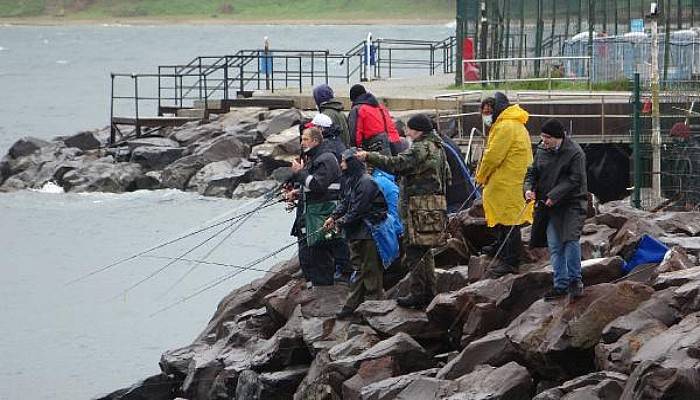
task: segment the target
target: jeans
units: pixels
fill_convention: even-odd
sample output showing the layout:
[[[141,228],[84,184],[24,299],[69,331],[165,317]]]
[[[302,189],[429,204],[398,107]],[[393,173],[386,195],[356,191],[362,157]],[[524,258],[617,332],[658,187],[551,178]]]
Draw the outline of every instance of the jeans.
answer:
[[[554,288],[558,290],[568,290],[569,285],[581,281],[581,246],[579,240],[574,240],[561,242],[557,231],[551,219],[547,226],[547,240],[553,272]]]

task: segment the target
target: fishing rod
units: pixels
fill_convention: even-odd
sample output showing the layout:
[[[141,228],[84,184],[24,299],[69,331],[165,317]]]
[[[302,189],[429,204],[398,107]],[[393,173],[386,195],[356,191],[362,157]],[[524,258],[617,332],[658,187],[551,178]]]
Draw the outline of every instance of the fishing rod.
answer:
[[[259,211],[262,209],[273,206],[279,202],[282,200],[268,204],[263,203],[264,205],[247,212],[233,216],[221,221],[175,238],[141,251],[132,255],[122,258],[107,265],[96,269],[88,273],[67,282],[65,285],[70,285],[81,281],[119,265],[132,260],[143,255],[159,249],[177,242],[190,237],[207,231],[232,221],[242,218]],[[246,206],[251,203],[247,203],[235,209],[237,210]]]
[[[218,277],[202,286],[193,293],[171,304],[156,311],[149,316],[151,317],[171,309],[190,300],[191,299],[219,285],[245,271],[254,270],[259,270],[251,268],[272,257],[298,244],[309,236],[317,233],[324,229],[323,226],[316,231],[309,233],[305,236],[257,259],[250,262],[236,271]]]
[[[202,260],[205,260],[215,251],[236,232],[255,214],[251,213],[246,216],[239,221],[235,227],[229,232],[215,245],[202,257]],[[163,294],[163,297],[169,293],[197,268],[200,265],[195,263],[192,267],[167,289]],[[182,257],[178,260],[177,258],[175,262],[182,260]]]
[[[251,271],[262,272],[270,272],[267,270],[250,267],[246,268],[245,266],[234,264],[216,262],[212,261],[208,261],[200,259],[180,258],[180,261],[195,263],[202,265],[216,266],[220,267],[224,267],[238,269],[246,269]],[[143,258],[147,258],[167,260],[172,260],[176,258],[174,257],[162,256],[156,255],[144,255]]]
[[[232,221],[229,225],[218,231],[201,242],[195,246],[186,251],[177,257],[151,273],[137,282],[130,286],[121,293],[114,298],[117,298],[125,295],[129,292],[157,275],[169,267],[177,262],[177,260],[191,253],[195,250],[199,248],[230,228],[236,223]],[[264,207],[257,207],[255,211],[262,209]],[[266,199],[266,203],[270,201],[269,199]]]

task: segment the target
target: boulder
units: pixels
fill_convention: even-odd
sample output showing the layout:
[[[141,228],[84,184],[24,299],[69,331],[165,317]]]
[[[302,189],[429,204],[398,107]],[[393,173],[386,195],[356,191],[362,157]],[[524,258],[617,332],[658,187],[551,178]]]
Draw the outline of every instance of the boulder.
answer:
[[[221,361],[216,359],[217,352],[209,351],[202,353],[210,356],[203,360],[201,352],[199,357],[194,357],[190,362],[187,375],[184,380],[180,389],[180,393],[189,398],[207,398],[214,380],[223,370],[224,366]]]
[[[288,167],[294,159],[298,157],[301,151],[300,142],[300,137],[298,127],[294,126],[279,133],[268,137],[265,142],[252,148],[251,155],[261,160],[269,171],[273,170],[280,167]]]
[[[441,379],[456,379],[473,371],[476,366],[481,365],[489,365],[494,367],[498,367],[517,359],[518,354],[505,334],[506,329],[501,329],[489,333],[485,336],[470,343],[454,358],[448,362],[445,366],[440,369],[436,376]]]
[[[176,390],[179,385],[178,381],[164,374],[159,374],[150,377],[127,388],[121,389],[104,396],[98,397],[94,400],[170,400],[174,398]]]
[[[700,236],[700,212],[694,211],[696,212],[667,212],[655,214],[653,221],[663,230],[667,233],[672,234],[681,234],[689,236]]]
[[[357,308],[356,313],[362,316],[374,330],[388,336],[392,336],[400,332],[404,332],[414,338],[436,338],[444,335],[444,330],[432,324],[424,311],[411,309],[402,307],[398,307],[395,300],[382,300],[378,301],[366,301]]]
[[[274,190],[280,187],[280,184],[274,180],[266,180],[262,181],[256,181],[248,183],[240,183],[233,192],[231,197],[235,199],[248,198],[255,198],[267,195],[271,195]]]
[[[400,391],[395,397],[384,397],[388,399],[405,400],[416,399],[433,400],[444,399],[455,392],[455,383],[430,377],[419,377],[409,382],[407,386]]]
[[[292,399],[292,395],[308,371],[308,366],[296,366],[279,371],[274,372],[260,373],[250,370],[245,370],[239,375],[235,395],[235,400],[285,400]]]
[[[402,375],[381,380],[367,385],[360,389],[360,398],[363,400],[390,400],[395,399],[398,394],[410,384],[414,381],[424,378],[430,378],[434,376],[437,369],[430,369],[416,372],[410,374]]]
[[[387,357],[392,357],[401,369],[395,373],[399,375],[425,369],[432,367],[433,361],[425,349],[412,338],[408,335],[404,333],[398,333],[390,338],[382,341],[356,356],[341,359],[330,363],[328,367],[332,375],[331,387],[340,388],[343,382],[356,374],[361,364],[366,361]]]
[[[610,242],[611,247],[610,254],[614,255],[618,255],[626,259],[629,259],[643,234],[648,234],[657,238],[661,237],[665,232],[651,220],[644,218],[630,218],[619,230]]]
[[[284,326],[277,331],[272,337],[259,346],[253,354],[251,361],[251,369],[258,371],[276,371],[291,366],[308,364],[313,360],[303,340],[302,321],[301,306],[297,306],[292,315]]]
[[[308,372],[299,385],[293,397],[294,400],[305,400],[309,399],[320,400],[341,400],[341,391],[331,386],[331,378],[328,370],[328,366],[331,362],[327,351],[322,351],[317,354],[308,370]]]
[[[270,136],[278,134],[283,131],[299,124],[303,117],[300,111],[296,109],[279,109],[270,111],[266,114],[267,119],[260,122],[256,128],[259,133],[262,140],[263,141],[269,138]]]
[[[136,148],[144,146],[153,147],[157,147],[176,148],[180,147],[178,142],[168,138],[156,136],[150,137],[144,137],[132,139],[127,141],[122,144],[127,147],[129,152],[133,152]]]
[[[342,394],[344,400],[361,400],[361,389],[368,385],[397,375],[400,369],[395,358],[390,356],[369,360],[362,362],[356,374],[352,377],[344,382],[342,386]]]
[[[8,151],[9,157],[15,159],[28,156],[39,151],[43,147],[48,146],[50,143],[44,140],[38,138],[26,136],[18,140],[12,145]]]
[[[137,163],[147,170],[158,170],[165,167],[181,157],[184,149],[177,147],[142,146],[133,150],[131,154],[130,162]]]
[[[78,148],[83,151],[92,150],[104,147],[107,145],[109,138],[109,133],[106,129],[105,131],[83,131],[71,136],[66,137],[62,139],[67,147],[71,147]]]
[[[569,380],[558,386],[540,393],[533,398],[533,400],[558,400],[569,399],[573,400],[580,399],[597,399],[610,400],[619,399],[624,389],[628,376],[617,372],[609,371],[598,371]]]
[[[214,138],[208,141],[195,143],[196,148],[193,152],[193,155],[200,156],[209,162],[213,162],[236,159],[237,158],[247,158],[250,152],[250,148],[239,140],[235,135],[230,134],[226,134]]]
[[[669,272],[659,274],[655,279],[653,285],[656,290],[662,290],[669,287],[676,287],[681,286],[689,282],[700,280],[700,266]]]
[[[200,195],[220,197],[230,197],[238,184],[246,179],[247,168],[253,165],[249,162],[236,159],[220,161],[210,163],[201,168],[192,176],[187,185],[187,189],[197,191]]]
[[[435,268],[436,286],[436,293],[445,293],[461,289],[468,285],[469,281],[468,277],[469,273],[469,268],[466,266],[458,266],[449,269]],[[386,292],[386,298],[395,298],[407,294],[410,288],[411,273],[409,271],[399,282]]]
[[[346,340],[338,343],[329,349],[327,353],[331,360],[338,360],[358,355],[377,344],[381,339],[373,329],[363,325],[352,325],[347,328]]]
[[[195,155],[191,155],[189,156],[185,156],[169,165],[163,170],[161,177],[161,185],[166,188],[170,188],[184,190],[192,177],[202,168],[208,163],[203,157]]]
[[[700,313],[692,313],[672,327],[647,341],[639,350],[632,361],[636,366],[627,383],[620,399],[628,400],[641,398],[648,399],[695,399],[700,397]]]
[[[296,307],[302,303],[310,301],[313,295],[312,291],[307,289],[304,279],[298,278],[289,281],[283,286],[268,295],[263,299],[265,307],[273,319],[281,323],[285,323],[291,316]]]
[[[457,384],[457,393],[445,398],[449,400],[483,400],[487,399],[500,400],[529,400],[534,389],[533,380],[530,374],[526,368],[514,362],[510,362],[497,368],[489,366],[479,366],[472,372],[457,379],[455,383]]]
[[[686,252],[682,247],[674,246],[665,255],[662,261],[656,269],[656,272],[660,274],[665,273],[689,269],[694,267]]]
[[[676,246],[682,247],[688,254],[692,254],[696,257],[700,256],[700,239],[697,237],[689,237],[682,235],[673,236],[671,235],[665,235],[658,237],[659,241],[660,241],[670,248]]]
[[[61,183],[66,191],[79,192],[108,192],[117,193],[134,190],[138,188],[136,181],[144,175],[140,165],[133,163],[123,163],[93,162],[85,164],[78,168],[71,169],[62,176]]]
[[[618,230],[605,225],[587,224],[583,227],[580,239],[581,247],[581,255],[582,259],[589,259],[609,256],[610,246],[610,240],[614,237]]]
[[[507,328],[506,335],[529,367],[534,368],[543,376],[555,379],[569,378],[590,372],[594,369],[593,347],[597,344],[606,325],[618,317],[626,314],[633,310],[641,303],[651,297],[654,290],[645,285],[634,282],[622,282],[618,284],[601,284],[585,288],[582,297],[570,304],[567,299],[549,302],[540,299],[514,320]]]
[[[11,170],[10,163],[7,159],[4,159],[0,160],[0,185],[2,185],[5,180],[9,177],[11,176]]]

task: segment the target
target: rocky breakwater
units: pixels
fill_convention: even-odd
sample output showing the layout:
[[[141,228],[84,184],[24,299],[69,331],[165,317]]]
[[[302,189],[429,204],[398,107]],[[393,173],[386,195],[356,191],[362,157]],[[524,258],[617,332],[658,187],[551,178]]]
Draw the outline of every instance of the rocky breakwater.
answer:
[[[239,108],[217,117],[207,124],[192,122],[181,127],[164,129],[119,142],[114,146],[108,146],[109,129],[81,132],[72,136],[55,138],[49,141],[30,137],[23,138],[14,143],[0,163],[0,192],[42,188],[48,181],[58,184],[68,192],[111,192],[116,193],[145,189],[173,188],[218,197],[258,196],[276,185],[272,178],[283,178],[292,157],[300,152],[297,126],[304,115],[297,109],[268,110],[264,108]]]
[[[700,268],[698,258],[700,239],[700,212],[645,213],[619,203],[602,206],[600,214],[588,218],[582,242],[587,250],[582,272],[586,286],[583,297],[573,302],[567,299],[545,303],[540,297],[551,285],[552,273],[546,257],[524,250],[523,257],[528,260],[519,273],[493,280],[480,278],[489,265],[488,257],[468,254],[485,239],[485,224],[479,204],[453,217],[450,222],[451,244],[438,255],[438,293],[425,311],[399,308],[393,299],[363,302],[352,319],[339,320],[334,317],[347,293],[346,285],[309,289],[297,275],[298,263],[293,259],[273,267],[264,277],[233,291],[221,302],[205,330],[189,346],[165,352],[159,362],[162,373],[99,399],[220,399],[253,400],[355,399],[370,400],[419,399],[522,400],[623,399],[700,399]],[[643,233],[651,233],[672,247],[662,262],[646,265],[624,277],[620,267]],[[405,285],[404,279],[387,293],[395,296]]]

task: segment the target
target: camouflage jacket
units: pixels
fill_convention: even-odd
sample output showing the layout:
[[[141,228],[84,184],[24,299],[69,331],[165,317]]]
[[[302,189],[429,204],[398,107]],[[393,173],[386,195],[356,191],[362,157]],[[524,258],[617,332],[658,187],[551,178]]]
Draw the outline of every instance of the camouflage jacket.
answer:
[[[368,164],[401,177],[401,216],[406,228],[406,236],[409,245],[428,246],[433,247],[445,245],[446,239],[446,227],[447,223],[445,191],[451,180],[451,175],[442,141],[435,133],[425,133],[418,138],[409,149],[395,156],[387,156],[372,152],[368,153],[367,160]]]
[[[420,136],[409,149],[395,156],[387,156],[372,152],[368,153],[367,160],[368,164],[395,175],[402,177],[402,189],[405,197],[436,194],[445,195],[446,188],[450,183],[451,175],[442,141],[433,131]]]

